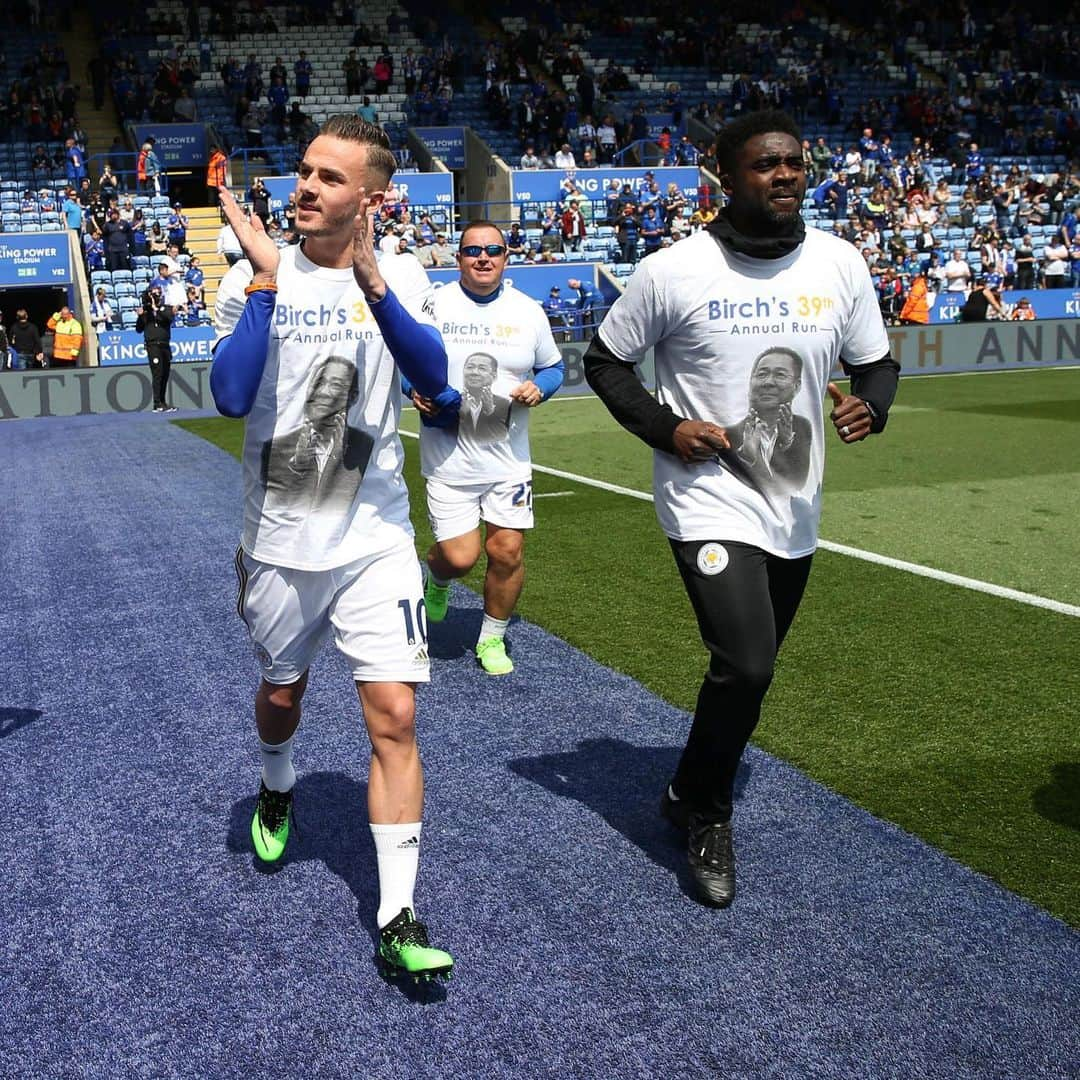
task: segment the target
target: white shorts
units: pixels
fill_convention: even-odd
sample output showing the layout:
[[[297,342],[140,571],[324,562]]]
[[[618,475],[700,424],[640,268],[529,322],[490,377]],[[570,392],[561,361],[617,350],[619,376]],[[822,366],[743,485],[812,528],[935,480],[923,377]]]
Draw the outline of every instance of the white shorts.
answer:
[[[427,480],[427,504],[430,523],[436,540],[440,541],[464,535],[478,528],[481,520],[494,525],[522,530],[531,529],[534,523],[532,503],[532,479],[521,481],[503,481],[491,484],[467,484],[451,485],[432,479]]]
[[[236,559],[239,588],[237,610],[247,627],[265,681],[283,686],[295,682],[307,671],[331,627],[336,646],[349,663],[357,682],[427,682],[430,678],[421,570],[412,543],[331,570],[305,571],[260,562],[238,548]]]

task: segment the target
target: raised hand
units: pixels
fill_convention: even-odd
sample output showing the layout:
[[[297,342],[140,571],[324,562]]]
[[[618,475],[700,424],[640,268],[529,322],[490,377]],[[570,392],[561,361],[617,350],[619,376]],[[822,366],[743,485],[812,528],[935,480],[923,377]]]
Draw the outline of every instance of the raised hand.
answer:
[[[275,280],[280,260],[280,253],[275,243],[266,233],[262,220],[256,215],[247,216],[227,187],[218,187],[220,202],[226,220],[233,230],[244,254],[251,264],[257,279],[263,283]]]
[[[829,382],[826,389],[835,406],[829,415],[841,439],[846,443],[853,443],[865,439],[871,432],[872,417],[865,403],[861,398],[843,393],[834,382]]]
[[[379,269],[374,244],[373,215],[381,199],[372,200],[367,195],[365,189],[361,187],[358,211],[354,219],[353,258],[354,276],[366,299],[372,302],[377,302],[385,296],[387,286]]]

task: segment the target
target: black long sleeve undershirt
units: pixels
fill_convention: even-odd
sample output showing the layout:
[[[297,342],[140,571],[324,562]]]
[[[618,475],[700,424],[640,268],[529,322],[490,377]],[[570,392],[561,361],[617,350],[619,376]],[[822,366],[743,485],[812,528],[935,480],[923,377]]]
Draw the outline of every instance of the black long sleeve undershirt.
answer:
[[[590,386],[621,425],[653,448],[670,453],[674,452],[674,431],[685,418],[674,413],[669,406],[660,404],[638,379],[633,364],[622,361],[608,349],[597,333],[593,338],[584,356],[585,377]]]
[[[882,358],[867,365],[850,365],[841,359],[841,366],[850,379],[852,395],[860,398],[871,407],[872,415],[871,432],[880,433],[886,425],[889,409],[894,401],[897,389],[900,366],[889,354]]]

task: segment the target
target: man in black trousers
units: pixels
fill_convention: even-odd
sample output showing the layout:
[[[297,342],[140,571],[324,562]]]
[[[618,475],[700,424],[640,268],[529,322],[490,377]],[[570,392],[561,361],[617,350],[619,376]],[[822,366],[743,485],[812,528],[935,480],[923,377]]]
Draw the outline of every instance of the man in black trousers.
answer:
[[[151,371],[153,391],[153,412],[176,412],[176,408],[168,404],[166,394],[171,365],[171,325],[174,312],[173,307],[164,303],[164,295],[160,286],[151,286],[142,296],[142,305],[137,312],[136,331],[143,333],[145,347]]]
[[[770,684],[777,652],[801,600],[816,543],[821,500],[825,429],[822,401],[827,392],[834,405],[829,417],[841,442],[852,445],[883,429],[899,378],[869,273],[856,248],[836,237],[804,226],[800,211],[807,183],[799,130],[787,113],[768,111],[744,114],[722,129],[716,147],[726,205],[707,228],[642,262],[594,337],[585,357],[586,379],[621,424],[653,447],[657,515],[668,538],[710,657],[686,747],[660,806],[665,817],[685,833],[695,893],[704,904],[725,908],[735,897],[735,868],[731,818],[735,775]],[[655,349],[656,397],[649,395],[632,370],[651,347]],[[840,366],[851,378],[852,394],[844,394],[829,377]]]

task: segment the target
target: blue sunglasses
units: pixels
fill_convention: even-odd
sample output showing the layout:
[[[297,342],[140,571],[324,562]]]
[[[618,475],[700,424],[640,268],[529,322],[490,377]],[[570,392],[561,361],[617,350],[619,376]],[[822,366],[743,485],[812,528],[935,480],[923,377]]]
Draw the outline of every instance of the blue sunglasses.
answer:
[[[460,248],[459,252],[467,257],[474,258],[478,257],[483,253],[492,258],[498,257],[506,253],[507,249],[505,245],[495,244],[490,244],[486,245],[467,245]]]

